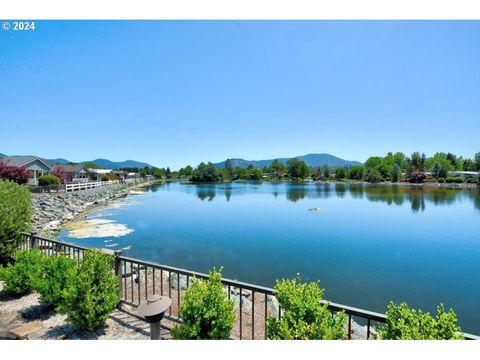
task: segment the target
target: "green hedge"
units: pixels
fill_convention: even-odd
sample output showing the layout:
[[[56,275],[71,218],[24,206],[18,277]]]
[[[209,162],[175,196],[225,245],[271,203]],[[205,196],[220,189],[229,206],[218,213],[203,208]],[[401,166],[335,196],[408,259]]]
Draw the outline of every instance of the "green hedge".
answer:
[[[11,260],[13,254],[18,247],[21,238],[20,232],[27,232],[31,230],[30,222],[32,217],[33,210],[31,204],[31,197],[28,189],[13,182],[0,180],[0,264],[5,264]]]
[[[59,185],[61,184],[61,182],[59,178],[53,175],[43,175],[38,178],[38,185],[40,186]]]
[[[446,183],[463,183],[464,181],[464,179],[460,177],[447,177],[445,180]]]

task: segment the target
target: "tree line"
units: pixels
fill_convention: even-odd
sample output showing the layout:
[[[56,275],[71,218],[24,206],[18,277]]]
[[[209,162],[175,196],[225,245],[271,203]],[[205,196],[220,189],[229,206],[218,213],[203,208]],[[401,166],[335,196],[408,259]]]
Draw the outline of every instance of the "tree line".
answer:
[[[415,183],[420,183],[426,181],[449,182],[478,182],[478,175],[467,178],[460,176],[450,176],[449,171],[471,171],[476,172],[480,171],[480,152],[476,153],[473,159],[464,158],[451,153],[445,153],[439,152],[428,158],[423,154],[415,152],[409,157],[401,152],[388,152],[385,157],[375,156],[369,157],[363,165],[344,167],[330,167],[326,165],[315,167],[309,167],[304,161],[297,159],[291,159],[285,164],[275,160],[269,165],[261,168],[250,165],[246,168],[233,167],[229,158],[225,163],[223,168],[217,168],[213,163],[200,163],[196,168],[192,170],[190,180],[194,182],[219,182],[241,180],[272,180],[279,179],[302,180],[309,178],[316,181],[327,180],[342,180],[365,181],[374,183],[387,181],[396,182],[404,181]]]

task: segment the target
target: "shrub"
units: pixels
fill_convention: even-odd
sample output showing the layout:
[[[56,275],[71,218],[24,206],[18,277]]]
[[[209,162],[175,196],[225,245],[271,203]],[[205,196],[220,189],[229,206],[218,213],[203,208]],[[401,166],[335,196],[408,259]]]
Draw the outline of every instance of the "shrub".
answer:
[[[365,177],[366,181],[374,183],[382,181],[381,173],[376,169],[374,168],[368,168],[365,174]]]
[[[411,183],[421,183],[425,182],[426,178],[426,176],[425,172],[421,171],[414,171],[410,174],[409,181]]]
[[[194,278],[191,286],[182,296],[183,301],[180,307],[181,324],[174,327],[171,333],[173,338],[178,339],[224,339],[229,338],[235,317],[234,310],[234,301],[228,300],[223,288],[221,281],[221,272],[216,272],[214,268],[209,274],[209,279],[206,281]]]
[[[20,251],[15,255],[15,264],[10,264],[1,271],[1,277],[5,284],[5,290],[10,293],[17,295],[22,295],[27,293],[34,289],[35,285],[42,274],[44,262],[45,258],[38,249],[32,249],[30,250]]]
[[[6,162],[0,158],[0,179],[13,181],[19,184],[23,184],[27,183],[30,177],[30,173],[26,167],[19,167],[11,166]]]
[[[60,179],[56,176],[52,175],[43,175],[38,178],[38,186],[60,185],[61,183]]]
[[[446,183],[462,183],[464,182],[463,178],[459,177],[448,177],[445,179]]]
[[[443,303],[437,307],[437,314],[435,319],[430,313],[424,313],[420,310],[410,309],[406,303],[402,303],[396,306],[393,302],[389,302],[386,313],[387,319],[386,325],[379,328],[379,336],[381,339],[410,340],[428,340],[435,339],[439,340],[456,339],[463,339],[463,335],[460,331],[460,328],[456,325],[457,319],[456,315],[452,309],[445,313]]]
[[[18,247],[21,237],[20,232],[31,231],[30,223],[32,215],[31,197],[28,189],[13,182],[0,180],[0,264],[5,264],[10,260],[13,253]]]
[[[101,176],[101,181],[109,181],[110,179],[110,177],[109,176],[104,174],[104,175]]]
[[[40,293],[40,300],[42,303],[51,304],[57,306],[63,301],[63,292],[67,284],[70,282],[76,271],[76,261],[70,258],[63,256],[57,256],[55,257],[47,257],[44,262],[43,270],[42,274],[35,285],[35,290]]]
[[[75,329],[87,330],[92,331],[103,325],[105,321],[114,310],[120,299],[118,280],[112,272],[113,257],[96,250],[88,250],[84,252],[84,256],[80,266],[75,272],[73,277],[69,277],[63,294],[64,299],[58,308],[60,312],[67,314],[67,321],[70,322]]]
[[[440,183],[445,183],[445,178],[444,178],[441,177],[436,180]]]
[[[274,339],[294,340],[321,339],[342,339],[347,335],[343,329],[346,319],[343,312],[333,314],[327,308],[329,304],[321,304],[321,300],[324,294],[325,290],[319,287],[319,282],[301,283],[299,276],[295,279],[277,281],[276,285],[277,297],[281,308],[285,310],[280,320],[270,316],[267,320],[267,334],[269,338]]]

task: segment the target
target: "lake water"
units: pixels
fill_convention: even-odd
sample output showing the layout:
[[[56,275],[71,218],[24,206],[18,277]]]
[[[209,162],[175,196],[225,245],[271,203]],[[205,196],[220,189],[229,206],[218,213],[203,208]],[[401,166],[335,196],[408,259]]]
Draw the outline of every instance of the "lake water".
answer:
[[[118,206],[92,212],[88,219],[108,219],[125,225],[133,231],[127,235],[114,238],[103,237],[82,239],[72,238],[66,229],[59,234],[63,240],[94,247],[110,244],[112,249],[132,246],[124,255],[206,273],[210,268],[223,266],[223,276],[273,288],[276,278],[293,277],[299,272],[304,281],[320,280],[328,300],[384,313],[388,301],[405,301],[411,306],[433,312],[439,302],[454,308],[464,331],[480,335],[480,192],[476,190],[463,190],[429,187],[333,184],[253,183],[206,184],[200,185],[169,183],[150,187],[144,195],[129,196]]]

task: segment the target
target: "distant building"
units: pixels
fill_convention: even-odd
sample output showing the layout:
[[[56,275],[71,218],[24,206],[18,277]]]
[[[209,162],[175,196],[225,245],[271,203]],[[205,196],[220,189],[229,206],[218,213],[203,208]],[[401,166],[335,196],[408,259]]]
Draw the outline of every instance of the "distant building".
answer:
[[[124,181],[127,183],[136,182],[140,180],[141,176],[137,173],[133,172],[129,172],[126,177]]]
[[[64,183],[75,183],[88,182],[89,178],[89,174],[90,172],[84,165],[80,164],[69,164],[65,165],[53,165],[53,171],[59,170],[63,171],[64,175]]]
[[[448,174],[452,176],[462,176],[466,178],[470,178],[477,177],[479,174],[479,172],[471,171],[449,171]]]
[[[91,174],[95,177],[97,181],[101,181],[103,175],[113,175],[113,170],[111,169],[93,169],[89,168],[88,170],[90,174]]]
[[[0,161],[3,161],[6,165],[19,168],[24,167],[28,170],[31,175],[27,183],[33,185],[38,185],[38,177],[49,174],[52,170],[52,167],[40,158],[32,156],[6,156],[1,158],[0,157]]]
[[[127,171],[121,170],[113,170],[112,172],[113,176],[114,176],[119,179],[123,182],[124,182],[127,176]]]

